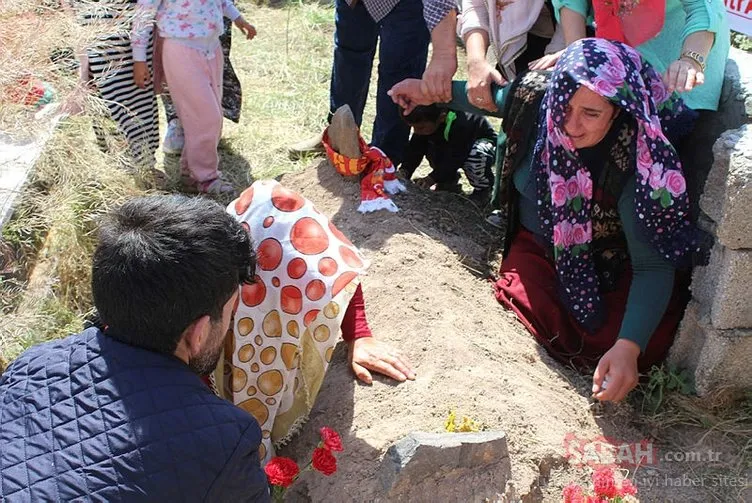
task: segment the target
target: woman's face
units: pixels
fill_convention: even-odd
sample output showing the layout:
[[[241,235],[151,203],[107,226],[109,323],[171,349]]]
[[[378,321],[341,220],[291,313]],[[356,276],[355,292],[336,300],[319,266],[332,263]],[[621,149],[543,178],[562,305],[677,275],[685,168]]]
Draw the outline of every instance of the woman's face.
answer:
[[[591,147],[599,143],[608,132],[617,113],[616,107],[600,95],[584,87],[580,86],[571,99],[566,109],[566,115],[564,125],[564,131],[571,139],[576,149]]]

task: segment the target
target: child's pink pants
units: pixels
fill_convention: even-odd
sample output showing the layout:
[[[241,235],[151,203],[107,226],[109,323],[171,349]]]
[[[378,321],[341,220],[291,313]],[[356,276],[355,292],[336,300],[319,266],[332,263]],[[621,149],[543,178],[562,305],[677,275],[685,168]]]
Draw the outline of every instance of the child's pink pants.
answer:
[[[198,182],[205,182],[218,178],[218,156],[217,149],[221,135],[223,119],[222,101],[223,54],[220,46],[215,50],[212,58],[199,51],[168,38],[163,40],[162,55],[162,64],[169,91],[184,131],[185,139],[181,157],[181,169]]]

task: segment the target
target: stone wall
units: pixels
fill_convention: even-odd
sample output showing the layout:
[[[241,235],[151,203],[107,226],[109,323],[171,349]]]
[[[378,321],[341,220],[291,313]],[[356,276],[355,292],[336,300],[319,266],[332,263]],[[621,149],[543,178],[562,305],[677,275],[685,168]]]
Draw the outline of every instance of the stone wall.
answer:
[[[700,225],[715,237],[708,266],[694,268],[691,286],[692,298],[669,356],[670,363],[689,369],[693,373],[698,393],[705,394],[720,386],[735,386],[752,388],[752,264],[752,55],[733,48],[726,69],[726,77],[719,112],[702,117],[697,129],[686,144],[689,148],[682,155],[689,178],[690,189],[703,187],[697,209]]]

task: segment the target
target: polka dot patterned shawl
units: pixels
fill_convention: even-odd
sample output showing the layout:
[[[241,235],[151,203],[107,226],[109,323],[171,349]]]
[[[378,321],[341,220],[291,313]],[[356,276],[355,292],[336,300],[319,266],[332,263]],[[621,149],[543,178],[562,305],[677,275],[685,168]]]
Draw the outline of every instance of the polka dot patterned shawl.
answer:
[[[317,396],[340,334],[340,327],[344,314],[368,264],[358,249],[308,200],[272,180],[261,180],[245,190],[227,209],[250,233],[258,257],[255,283],[243,286],[232,326],[231,347],[226,346],[223,387],[230,392],[234,403],[255,416],[262,430],[261,459],[265,464],[274,454],[274,449],[287,442],[307,418]]]
[[[634,49],[622,43],[598,39],[582,39],[569,46],[560,59],[554,70],[540,109],[532,169],[536,179],[538,211],[542,229],[553,247],[553,254],[564,303],[582,327],[593,332],[602,324],[603,316],[598,277],[591,254],[592,236],[591,210],[593,194],[593,181],[590,173],[564,130],[565,114],[570,100],[579,87],[583,86],[605,98],[635,119],[636,124],[634,166],[637,182],[634,196],[637,221],[644,237],[662,256],[677,266],[686,265],[694,250],[695,233],[689,218],[689,203],[681,164],[677,153],[665,135],[666,131],[683,123],[681,117],[691,112],[676,94],[669,94],[657,73]]]

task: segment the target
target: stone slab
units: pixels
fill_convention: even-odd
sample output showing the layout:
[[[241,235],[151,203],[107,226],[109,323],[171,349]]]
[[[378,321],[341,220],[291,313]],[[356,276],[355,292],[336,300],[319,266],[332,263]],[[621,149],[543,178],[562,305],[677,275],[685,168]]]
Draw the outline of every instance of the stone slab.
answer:
[[[712,326],[708,317],[703,314],[701,306],[693,300],[688,307],[668,358],[669,363],[690,370],[694,377],[697,393],[703,396],[723,386],[728,386],[745,389],[752,389],[752,368],[749,364],[752,358],[752,329],[720,330]]]
[[[752,125],[746,125],[741,128],[724,132],[713,147],[714,161],[706,181],[704,191],[700,199],[700,207],[716,225],[717,239],[725,246],[735,249],[752,249]]]
[[[379,477],[388,501],[433,502],[439,494],[443,501],[480,501],[499,492],[510,478],[511,472],[506,436],[503,432],[491,431],[472,433],[435,433],[413,432],[389,448],[384,458]]]
[[[708,265],[695,268],[691,286],[693,298],[702,303],[713,327],[717,329],[752,328],[752,250],[733,250],[716,243],[711,253]]]
[[[45,145],[61,117],[59,114],[50,120],[40,113],[39,117],[40,121],[47,121],[40,129],[38,136],[29,138],[18,138],[0,131],[0,229],[2,229],[6,222],[10,219],[23,187]],[[54,111],[54,106],[49,106],[44,109]]]

